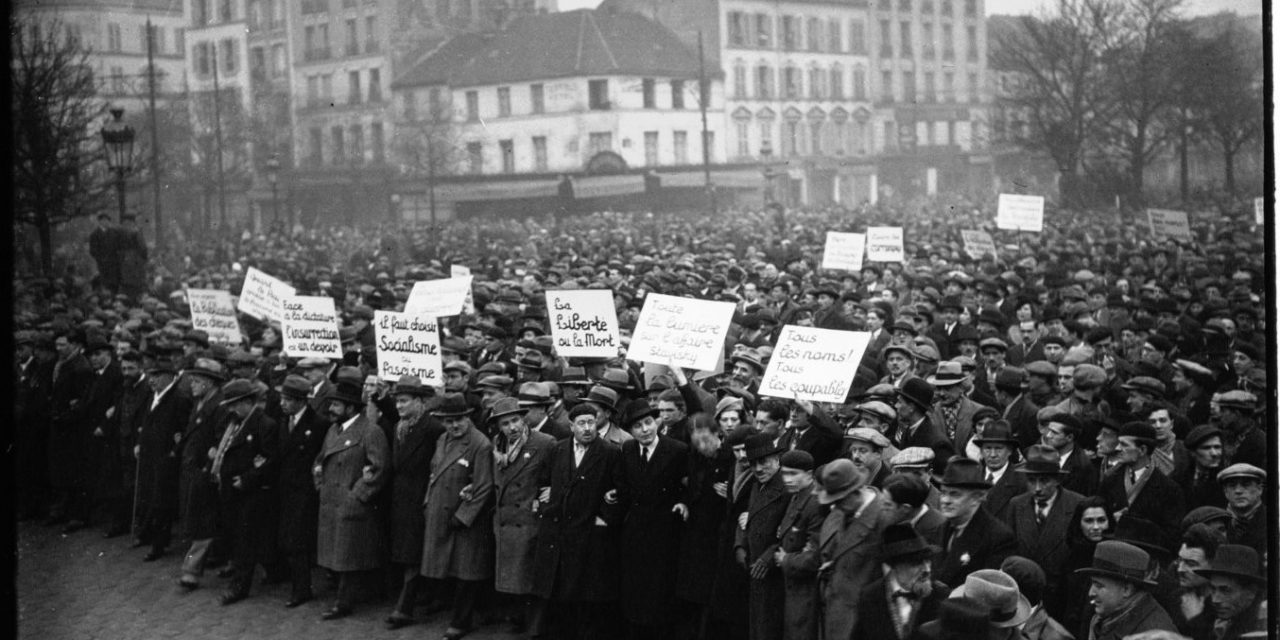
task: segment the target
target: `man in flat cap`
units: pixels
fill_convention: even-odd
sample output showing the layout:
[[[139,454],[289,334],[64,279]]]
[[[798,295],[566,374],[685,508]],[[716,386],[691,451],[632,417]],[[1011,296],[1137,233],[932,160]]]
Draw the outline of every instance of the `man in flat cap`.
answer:
[[[180,448],[180,502],[183,539],[193,541],[184,560],[179,586],[188,589],[195,589],[208,561],[218,557],[227,558],[226,539],[218,540],[220,533],[228,533],[224,523],[219,522],[219,491],[216,477],[211,474],[213,455],[226,429],[228,409],[223,400],[221,386],[227,379],[224,367],[212,359],[199,357],[185,372],[195,405],[183,432]]]
[[[327,405],[325,400],[333,388],[333,383],[328,379],[333,364],[327,359],[315,357],[308,357],[300,360],[296,366],[297,372],[308,380],[312,387],[309,399],[312,409],[322,415],[327,415]]]
[[[1257,407],[1257,396],[1250,392],[1235,390],[1220,394],[1215,403],[1219,412],[1217,423],[1222,432],[1224,452],[1224,464],[1246,463],[1259,467],[1265,467],[1267,463],[1268,438],[1254,417]]]
[[[844,439],[844,455],[850,459],[868,478],[868,484],[878,489],[882,488],[883,482],[890,475],[890,470],[884,459],[886,449],[893,448],[888,439],[880,432],[874,429],[859,427],[847,429]]]
[[[773,558],[783,574],[785,590],[784,621],[784,637],[789,639],[816,640],[819,636],[819,596],[817,580],[818,557],[817,544],[825,516],[817,500],[813,457],[803,449],[784,452],[780,458],[780,472],[783,483],[790,497],[787,508],[778,527],[780,538]]]
[[[1248,545],[1262,554],[1268,553],[1267,534],[1267,508],[1262,497],[1266,481],[1266,472],[1262,469],[1246,463],[1236,463],[1219,472],[1217,477],[1227,501],[1227,509],[1233,518],[1228,528],[1228,539],[1231,543]]]

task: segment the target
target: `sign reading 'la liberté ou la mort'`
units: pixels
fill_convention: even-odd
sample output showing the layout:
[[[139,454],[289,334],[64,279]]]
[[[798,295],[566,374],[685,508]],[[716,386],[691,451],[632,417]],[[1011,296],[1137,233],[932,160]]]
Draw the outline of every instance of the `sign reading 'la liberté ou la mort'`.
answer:
[[[997,227],[1001,229],[1034,232],[1039,233],[1043,231],[1044,206],[1044,196],[1009,194],[1001,193],[998,198],[997,221]]]
[[[247,269],[239,300],[238,310],[260,320],[283,321],[282,299],[296,294],[294,287],[253,267]]]
[[[425,384],[438,387],[443,380],[438,323],[435,318],[413,314],[375,310],[374,322],[379,378],[391,382],[398,382],[401,376],[417,376]]]
[[[759,387],[761,395],[785,398],[795,398],[812,401],[840,403],[844,402],[858,366],[870,341],[870,334],[866,332],[855,332],[786,325],[782,330]]]
[[[230,292],[221,290],[203,289],[187,289],[187,295],[193,329],[205,331],[211,341],[228,345],[239,344],[243,339]]]
[[[618,325],[612,292],[608,290],[557,290],[545,292],[551,332],[557,354],[567,357],[614,357],[618,355],[619,337]]]
[[[662,364],[672,364],[686,368],[705,370],[713,370],[722,354],[723,342],[732,318],[734,304],[729,302],[699,300],[659,294],[648,294],[641,312],[626,356],[632,360]]]
[[[282,342],[283,350],[288,356],[297,358],[314,357],[332,359],[341,358],[341,347],[338,322],[333,299],[325,296],[295,296],[283,298]]]

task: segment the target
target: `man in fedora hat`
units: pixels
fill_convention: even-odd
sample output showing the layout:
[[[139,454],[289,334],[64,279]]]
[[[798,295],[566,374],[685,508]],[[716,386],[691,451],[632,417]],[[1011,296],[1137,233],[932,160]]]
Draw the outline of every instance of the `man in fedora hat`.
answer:
[[[1050,616],[1043,605],[1042,597],[1046,586],[1046,577],[1042,568],[1032,560],[1021,556],[1010,556],[1002,564],[1000,571],[1006,574],[1015,581],[1020,595],[1025,598],[1031,607],[1030,614],[1020,628],[1023,640],[1072,640],[1073,636],[1065,627],[1054,618]]]
[[[817,500],[814,473],[815,466],[813,456],[804,450],[792,450],[781,454],[779,461],[783,483],[790,497],[787,508],[778,527],[780,537],[774,558],[783,575],[785,592],[784,617],[784,638],[800,640],[817,640],[819,632],[819,599],[816,570],[816,548],[812,543],[818,539],[825,516]]]
[[[754,395],[758,394],[760,377],[764,375],[764,366],[758,350],[747,348],[734,353],[731,359],[732,366],[730,377],[734,382]]]
[[[290,597],[286,602],[286,608],[294,608],[312,599],[311,572],[316,549],[319,497],[313,478],[312,467],[322,447],[330,423],[313,409],[308,401],[312,386],[305,377],[295,374],[285,376],[280,388],[281,423],[277,486],[279,515],[277,537],[278,547],[288,566],[291,585]]]
[[[1146,551],[1126,542],[1107,540],[1096,545],[1091,566],[1075,571],[1090,578],[1089,597],[1095,612],[1080,636],[1092,640],[1120,640],[1139,633],[1153,630],[1176,631],[1176,627],[1168,614],[1149,592],[1156,584],[1150,578],[1150,557]]]
[[[987,608],[990,631],[987,637],[993,640],[1010,640],[1022,638],[1021,627],[1031,616],[1032,608],[1027,598],[1020,593],[1018,582],[1009,575],[998,569],[980,569],[967,576],[962,585],[951,591],[950,598],[971,598]]]
[[[196,588],[210,554],[226,557],[226,548],[213,549],[225,546],[228,540],[214,541],[219,533],[230,531],[219,523],[219,491],[216,478],[210,472],[214,452],[225,430],[228,410],[220,387],[227,379],[223,366],[210,358],[198,358],[185,372],[195,406],[186,425],[180,445],[180,516],[182,524],[182,538],[193,541],[184,559],[179,585],[188,590]]]
[[[624,405],[620,423],[633,436],[621,446],[621,472],[618,477],[617,501],[624,518],[620,534],[621,600],[632,638],[661,638],[669,632],[677,567],[681,526],[689,514],[687,506],[682,503],[683,487],[688,471],[688,447],[675,439],[659,435],[658,412],[646,398],[638,398]]]
[[[116,399],[107,424],[109,429],[113,432],[112,441],[117,448],[115,455],[118,463],[115,468],[117,475],[107,480],[107,498],[109,521],[104,537],[112,537],[132,532],[134,528],[134,488],[137,461],[134,455],[134,446],[137,436],[137,430],[143,414],[150,403],[152,392],[142,369],[141,356],[137,351],[129,350],[119,358],[122,377],[122,390]]]
[[[752,477],[748,490],[747,510],[738,516],[734,545],[736,561],[749,573],[748,600],[749,607],[748,624],[751,640],[782,639],[784,624],[785,583],[774,556],[778,539],[777,531],[788,504],[786,489],[780,474],[780,456],[785,450],[777,445],[769,434],[756,434],[746,438],[745,453],[751,468]]]
[[[402,375],[391,390],[398,416],[391,438],[390,518],[389,523],[391,562],[400,568],[402,577],[400,595],[392,612],[385,622],[388,628],[395,629],[411,623],[420,577],[425,525],[423,502],[430,473],[430,464],[444,427],[430,410],[438,404],[433,388],[424,384],[418,376]]]
[[[588,392],[586,396],[582,398],[582,403],[592,408],[596,413],[596,425],[602,439],[619,447],[628,440],[633,439],[629,433],[614,424],[614,420],[618,410],[619,396],[617,392],[612,389],[600,384],[595,384]]]
[[[907,381],[898,392],[894,407],[898,417],[898,427],[891,442],[899,449],[918,446],[931,448],[935,455],[935,468],[937,468],[955,453],[954,447],[942,431],[940,426],[930,419],[929,414],[933,404],[934,388],[923,379],[914,378]]]
[[[279,439],[276,422],[267,416],[258,403],[262,390],[252,380],[236,379],[223,386],[221,392],[227,412],[225,427],[211,463],[210,471],[218,485],[225,528],[229,535],[231,574],[227,591],[219,599],[224,607],[248,596],[254,572],[258,564],[269,565],[274,559],[270,554],[274,549],[273,497],[277,472]]]
[[[1266,615],[1261,608],[1266,599],[1267,579],[1262,562],[1256,550],[1245,545],[1227,544],[1218,547],[1209,567],[1196,570],[1196,574],[1209,581],[1211,606],[1188,623],[1190,634],[1196,640],[1233,640],[1244,637],[1247,632],[1266,632]]]
[[[999,568],[1001,561],[1016,550],[1016,540],[1011,529],[981,507],[992,484],[985,479],[985,469],[981,463],[956,455],[949,460],[943,473],[935,482],[940,492],[939,512],[948,520],[943,532],[941,549],[933,561],[934,572],[937,579],[948,585],[961,583],[967,575],[979,569]]]
[[[1156,429],[1146,422],[1129,422],[1120,427],[1118,439],[1118,448],[1121,465],[1117,472],[1104,479],[1099,488],[1099,493],[1107,501],[1109,510],[1114,513],[1117,520],[1128,514],[1151,521],[1165,531],[1176,531],[1185,511],[1183,495],[1179,487],[1154,465],[1150,457],[1156,445]]]
[[[1025,477],[1026,491],[1011,500],[1007,522],[1013,530],[1017,541],[1017,554],[1038,563],[1047,579],[1046,588],[1039,599],[1051,617],[1061,618],[1064,604],[1060,585],[1065,583],[1067,564],[1070,558],[1070,549],[1067,542],[1069,529],[1077,524],[1070,521],[1079,503],[1085,499],[1083,495],[1061,488],[1062,480],[1069,475],[1060,467],[1058,453],[1052,446],[1034,445],[1027,449],[1025,461],[1014,469]]]
[[[319,491],[319,504],[317,534],[317,565],[338,573],[339,579],[335,604],[321,615],[325,621],[347,617],[352,613],[359,582],[371,572],[382,568],[386,562],[387,548],[380,495],[389,479],[389,447],[384,431],[365,415],[361,387],[342,381],[335,385],[325,398],[331,425],[313,467],[314,480]]]
[[[526,382],[519,387],[516,398],[519,406],[525,411],[524,420],[531,431],[543,433],[553,438],[553,442],[571,436],[570,424],[566,416],[558,416],[553,419],[548,412],[555,402],[551,390],[554,383],[542,382]]]
[[[878,491],[866,484],[868,478],[851,461],[841,458],[826,464],[821,475],[822,488],[818,494],[819,503],[833,506],[822,526],[817,543],[820,562],[818,573],[823,603],[823,638],[848,637],[858,622],[858,602],[864,587],[879,576],[879,559],[876,551],[880,546],[884,527],[888,525],[883,516],[884,503]]]
[[[157,354],[147,372],[147,378],[152,390],[152,396],[139,425],[135,456],[138,461],[136,510],[139,522],[139,540],[152,546],[143,561],[153,561],[162,556],[171,539],[172,523],[178,511],[179,487],[178,443],[193,407],[192,399],[177,386],[178,373],[173,354]]]
[[[946,598],[939,604],[936,618],[921,625],[911,637],[911,640],[986,640],[990,637],[989,608],[973,599],[965,597]]]
[[[1027,486],[1025,477],[1013,469],[1013,462],[1016,455],[1018,442],[1007,422],[1003,420],[995,420],[987,425],[981,436],[975,437],[973,442],[978,447],[985,478],[991,485],[983,502],[983,508],[1002,522],[1008,522],[1010,500],[1026,491]]]
[[[974,415],[981,406],[966,396],[966,390],[971,383],[958,362],[948,361],[940,364],[936,373],[925,380],[934,388],[934,401],[928,413],[930,421],[941,428],[955,451],[963,451],[973,434]]]
[[[446,394],[432,415],[441,421],[445,432],[439,436],[430,464],[430,473],[423,502],[425,524],[420,572],[437,587],[445,580],[456,581],[452,614],[445,636],[451,640],[462,637],[472,628],[474,612],[483,582],[493,578],[494,538],[492,506],[494,456],[492,442],[471,423],[471,408],[460,394]],[[520,414],[518,403],[503,402],[504,397],[489,407],[490,420],[500,422],[494,416],[500,411],[505,415]]]
[[[884,576],[868,584],[862,591],[858,606],[858,621],[851,638],[876,638],[889,631],[899,640],[910,638],[919,626],[936,618],[939,606],[948,595],[948,586],[933,579],[931,560],[937,549],[907,523],[889,525],[883,532],[883,545],[880,552],[880,561],[889,568]]]

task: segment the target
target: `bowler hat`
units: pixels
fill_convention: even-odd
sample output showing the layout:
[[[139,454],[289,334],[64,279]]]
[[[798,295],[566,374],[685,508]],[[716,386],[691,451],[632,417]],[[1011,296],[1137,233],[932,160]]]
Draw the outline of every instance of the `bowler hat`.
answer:
[[[943,487],[955,487],[965,489],[990,489],[992,485],[986,480],[982,463],[960,456],[954,456],[949,459],[942,475],[933,478],[934,483]]]
[[[1054,447],[1041,444],[1029,446],[1025,452],[1025,461],[1013,469],[1024,474],[1047,475],[1058,475],[1065,476],[1070,475],[1070,471],[1064,471],[1060,465],[1060,455]]]
[[[923,411],[928,411],[932,404],[934,396],[934,389],[928,382],[923,379],[917,378],[911,378],[904,382],[901,388],[898,392],[899,397],[908,401],[915,405]]]
[[[456,393],[446,393],[443,397],[438,407],[430,414],[439,418],[467,416],[471,414],[473,410],[462,394]]]
[[[918,560],[928,558],[938,551],[939,547],[928,543],[913,527],[906,523],[898,523],[886,527],[882,535],[881,561],[888,564],[892,564],[896,561]]]
[[[949,295],[942,298],[938,306],[939,310],[954,309],[958,311],[963,310],[963,303],[960,296],[953,295]]]
[[[774,436],[764,433],[759,433],[751,435],[747,438],[744,444],[744,452],[746,457],[749,461],[753,461],[773,455],[778,455],[786,451],[786,448],[775,444]]]
[[[1005,420],[999,419],[992,422],[986,426],[981,436],[975,437],[971,440],[980,447],[988,443],[997,444],[1004,444],[1016,449],[1019,442],[1017,438],[1013,435],[1011,425]]]
[[[496,422],[501,418],[508,415],[524,415],[528,409],[521,407],[517,399],[510,397],[505,397],[496,401],[492,407],[487,420],[490,422]]]
[[[642,420],[647,417],[657,417],[658,413],[658,409],[650,404],[648,398],[639,398],[629,402],[623,409],[620,424],[625,429],[629,429],[633,424]]]
[[[419,397],[434,395],[434,389],[422,383],[421,379],[416,376],[402,375],[393,388],[391,396],[408,395]]]
[[[1104,540],[1096,545],[1091,566],[1075,570],[1075,573],[1108,577],[1151,587],[1157,586],[1150,568],[1150,556],[1146,551],[1132,544],[1116,540]]]
[[[298,399],[304,399],[308,398],[312,390],[312,386],[305,377],[295,374],[291,374],[286,376],[281,385],[280,395]]]
[[[1024,623],[1031,615],[1031,604],[1020,592],[1017,582],[1010,576],[1002,571],[994,569],[980,569],[968,575],[962,585],[951,592],[951,597],[966,597],[971,598],[988,607],[990,627],[999,628],[1015,627]]]
[[[244,378],[238,378],[225,384],[222,388],[222,405],[230,404],[243,399],[256,396],[257,391],[252,381]]]
[[[324,397],[324,402],[337,401],[352,405],[359,405],[363,404],[362,391],[362,387],[358,384],[343,381],[337,383]]]
[[[855,466],[852,461],[846,458],[839,458],[823,466],[820,481],[821,486],[817,493],[817,497],[820,504],[831,504],[847,496],[860,487],[865,479]]]
[[[1250,546],[1238,544],[1225,544],[1218,547],[1208,569],[1196,569],[1195,573],[1207,578],[1216,575],[1223,575],[1236,578],[1258,585],[1265,585],[1267,581],[1259,556],[1256,550]]]

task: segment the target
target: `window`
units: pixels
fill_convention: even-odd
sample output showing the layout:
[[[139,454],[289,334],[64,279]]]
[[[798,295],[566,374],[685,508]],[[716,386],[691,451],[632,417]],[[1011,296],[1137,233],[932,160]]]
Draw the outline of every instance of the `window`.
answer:
[[[840,100],[844,99],[843,80],[843,68],[838,64],[833,66],[830,72],[830,81],[829,86],[831,99]]]
[[[737,155],[741,157],[751,156],[749,145],[749,123],[744,119],[735,121],[735,133],[737,140]]]
[[[951,72],[945,72],[943,78],[943,90],[942,92],[944,101],[949,102],[955,102],[956,100],[954,81],[954,74]]]
[[[902,57],[911,57],[913,54],[913,48],[912,27],[911,22],[907,21],[900,22],[900,52]]]
[[[822,140],[822,135],[823,123],[818,121],[809,122],[810,134],[810,150],[813,155],[823,155]]]
[[[843,122],[830,124],[833,153],[837,155],[844,155],[848,153],[848,124]]]
[[[479,120],[479,111],[478,92],[474,90],[465,92],[466,99],[467,121],[471,122],[475,122]]]
[[[323,98],[332,104],[333,96],[333,74],[330,73],[321,75],[321,86]]]
[[[108,35],[108,50],[114,52],[118,52],[122,50],[121,26],[117,23],[109,23],[107,31]]]
[[[947,132],[947,144],[954,147],[957,143],[956,130],[956,122],[951,120],[946,122]]]
[[[853,142],[854,152],[859,155],[866,155],[868,148],[868,136],[869,128],[866,123],[859,122],[854,124],[853,135]]]
[[[192,21],[195,26],[201,26],[206,25],[209,21],[209,0],[193,0],[192,5]]]
[[[883,126],[884,144],[884,149],[892,149],[896,148],[896,129],[893,121],[886,121]]]
[[[125,81],[122,67],[116,66],[112,66],[110,76],[111,88],[112,94],[122,94],[125,90]]]
[[[895,102],[895,96],[892,71],[886,71],[888,70],[882,72],[881,86],[882,98],[885,102]]]
[[[233,74],[237,71],[238,65],[237,41],[230,39],[224,39],[221,44],[220,56],[222,60],[223,67],[223,71],[228,74]]]
[[[644,136],[645,166],[656,166],[659,164],[658,151],[658,131],[645,131]]]
[[[271,57],[271,75],[274,77],[282,76],[286,67],[285,48],[284,44],[276,44],[272,46]]]
[[[744,23],[744,15],[740,12],[734,12],[728,13],[729,39],[731,45],[742,46],[746,44],[746,31]]]
[[[866,84],[866,72],[863,67],[859,66],[854,68],[853,77],[853,96],[855,100],[864,101],[867,99]]]
[[[499,117],[507,117],[511,116],[511,104],[510,87],[499,87],[497,90]]]
[[[174,50],[179,53],[185,51],[185,29],[180,27],[175,29],[175,41]]]
[[[970,62],[976,62],[978,59],[978,45],[977,28],[974,26],[968,26],[966,29],[967,42],[966,40],[967,52],[967,57]]]
[[[974,103],[978,103],[980,100],[980,88],[977,73],[968,73],[969,102]]]
[[[198,75],[207,76],[212,73],[212,53],[210,43],[204,42],[196,44],[193,48],[193,54],[195,62],[195,68]]]
[[[380,76],[380,69],[374,68],[369,70],[369,101],[374,103],[382,101]]]
[[[867,50],[866,45],[865,24],[860,20],[853,20],[850,24],[850,43],[849,45],[850,53],[861,55],[865,55]]]
[[[147,25],[143,25],[139,30],[139,35],[140,51],[144,53],[148,51],[151,45],[149,41],[148,35],[155,27],[148,28]]]
[[[685,109],[685,96],[684,81],[680,80],[672,80],[670,84],[672,96],[672,109]]]
[[[265,78],[267,74],[265,52],[263,47],[252,47],[250,50],[250,62],[251,72],[256,80]]]
[[[357,163],[362,163],[364,159],[364,133],[362,125],[356,124],[351,126],[350,130],[351,146],[351,159]]]
[[[758,13],[756,16],[756,38],[758,46],[767,48],[772,46],[772,18],[767,15]]]
[[[688,164],[688,160],[687,131],[673,131],[673,144],[674,160],[675,164],[680,165]]]
[[[482,144],[479,142],[469,142],[466,146],[468,159],[469,171],[472,174],[480,174],[483,170],[483,163]]]
[[[885,58],[892,57],[893,53],[892,44],[892,33],[891,22],[888,20],[880,20],[880,56]]]
[[[935,45],[933,24],[930,22],[925,22],[921,24],[922,30],[922,41],[923,55],[927,58],[936,59],[937,50]]]
[[[357,24],[357,20],[353,18],[345,20],[345,30],[346,34],[345,49],[345,54],[349,56],[356,55],[360,53]]]
[[[312,127],[309,132],[310,138],[310,146],[309,161],[314,167],[323,164],[323,133],[321,127]]]
[[[508,174],[515,173],[514,145],[511,139],[499,141],[499,146],[502,163],[502,172]]]
[[[941,13],[946,16],[950,16],[954,14],[953,4],[952,0],[941,0],[940,7]]]
[[[800,98],[802,90],[802,82],[800,70],[794,67],[789,67],[784,70],[784,81],[785,97],[790,98]]]
[[[976,17],[977,11],[976,7],[977,5],[976,0],[965,0],[964,8],[964,12],[966,17]]]
[[[351,71],[348,75],[349,91],[348,104],[358,104],[362,101],[361,98],[360,75],[359,71]]]
[[[745,65],[739,62],[734,65],[734,97],[740,99],[746,98],[748,94],[747,79],[747,74]]]
[[[899,0],[899,12],[911,12],[912,4],[911,0]]]
[[[715,158],[714,150],[715,146],[715,132],[708,130],[702,135],[703,145],[703,149],[705,150],[706,156],[704,156],[710,160]]]
[[[416,97],[412,90],[410,90],[403,93],[402,96],[404,118],[409,121],[415,121],[417,116]]]
[[[916,89],[914,72],[906,71],[902,72],[903,84],[903,102],[912,103],[916,102]]]
[[[809,69],[809,77],[810,99],[822,99],[823,72],[817,66]]]
[[[537,114],[541,114],[545,112],[544,90],[544,85],[540,83],[530,85],[530,89],[531,95],[532,113]]]
[[[760,122],[759,132],[760,130],[761,146],[761,155],[767,155],[772,153],[773,146],[772,141],[772,126],[770,121]]]
[[[799,123],[794,121],[788,121],[783,123],[783,156],[787,157],[796,156],[799,152],[800,139],[799,136]]]
[[[532,138],[534,150],[535,164],[535,171],[544,172],[548,170],[547,157],[547,144],[546,137],[542,136],[536,136]]]
[[[441,97],[441,89],[438,87],[431,87],[428,93],[428,106],[429,110],[428,117],[433,122],[442,119],[452,119],[452,114],[445,112],[445,105]]]
[[[762,99],[770,99],[773,94],[773,76],[772,69],[767,65],[761,64],[756,70],[756,90],[757,98]]]
[[[828,21],[827,31],[829,51],[833,53],[839,53],[843,52],[843,46],[840,21],[836,19],[832,19]]]
[[[794,50],[797,45],[794,27],[795,18],[791,16],[787,15],[781,17],[781,33],[783,50],[790,51]]]
[[[937,103],[937,98],[935,88],[935,76],[934,72],[924,72],[924,80],[925,102],[930,103]]]
[[[612,150],[612,132],[593,132],[589,134],[589,153],[593,156],[599,153]]]
[[[320,102],[319,81],[319,76],[309,76],[306,78],[307,90],[307,106],[312,107],[319,106]],[[406,98],[410,96],[406,93]]]
[[[656,107],[655,92],[655,81],[651,78],[644,78],[642,81],[642,90],[643,108],[648,109],[652,109]]]
[[[344,131],[341,126],[336,125],[331,128],[331,134],[333,142],[333,149],[332,158],[335,163],[339,162],[346,157],[346,149],[344,139]]]
[[[376,16],[367,16],[365,19],[365,53],[373,53],[379,50],[376,25]]]
[[[809,51],[821,51],[824,43],[822,38],[821,27],[822,25],[820,20],[816,18],[809,18],[807,24],[807,47]]]
[[[608,80],[604,79],[598,80],[589,80],[589,108],[593,110],[606,110],[610,108],[610,104],[608,90]]]
[[[229,22],[234,19],[233,0],[220,0],[219,7],[220,7],[219,16],[221,22]]]

